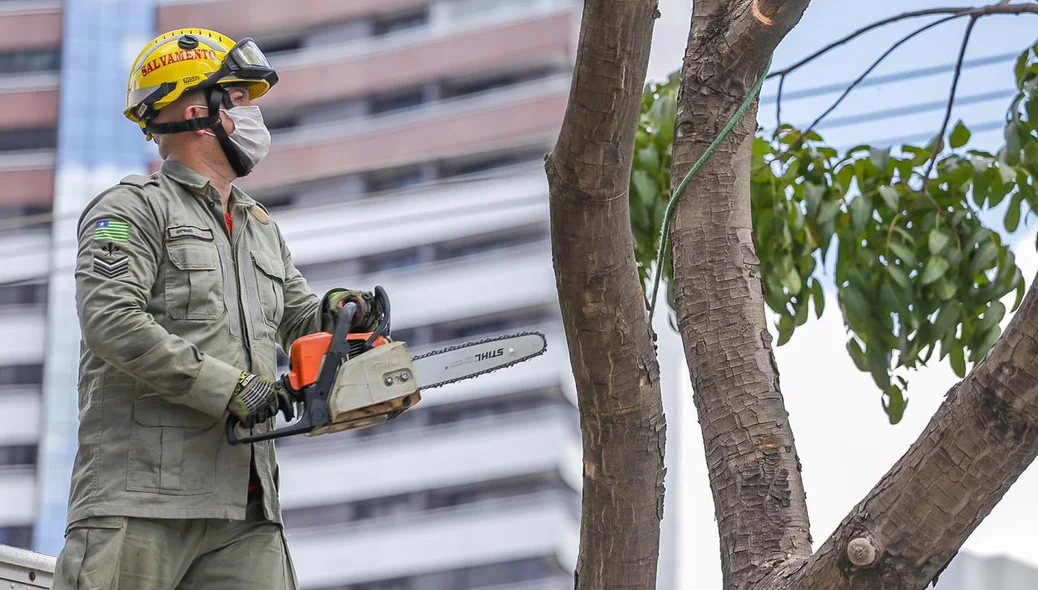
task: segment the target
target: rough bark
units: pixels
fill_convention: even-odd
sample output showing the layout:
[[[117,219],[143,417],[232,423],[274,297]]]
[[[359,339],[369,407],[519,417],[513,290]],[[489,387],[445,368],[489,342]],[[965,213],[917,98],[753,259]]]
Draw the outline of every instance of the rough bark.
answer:
[[[811,553],[808,512],[794,440],[784,405],[765,316],[759,265],[752,239],[749,170],[756,120],[756,107],[752,107],[688,186],[673,223],[674,265],[678,326],[683,339],[703,436],[720,537],[725,589],[769,588],[771,577],[798,570]],[[672,177],[675,188],[750,92],[775,47],[800,18],[809,0],[696,0],[683,68],[673,155]]]
[[[725,587],[758,590],[922,590],[940,573],[963,543],[1038,454],[1038,296],[1033,285],[1001,340],[947,398],[917,442],[852,511],[816,554],[811,555],[807,512],[792,433],[787,420],[766,325],[759,269],[752,238],[749,190],[749,166],[756,109],[751,109],[689,186],[672,227],[679,327],[684,341],[702,427],[720,535]],[[809,0],[699,0],[696,4],[679,101],[673,172],[675,186],[747,95],[774,47],[799,19]]]
[[[962,382],[953,388],[918,440],[851,512],[793,582],[804,590],[856,589],[921,590],[945,567],[959,548],[1038,454],[1038,295],[1033,284],[1000,340]],[[851,559],[856,553],[848,549],[866,549],[858,555],[872,555],[872,559]]]
[[[663,501],[665,426],[653,336],[635,265],[628,196],[635,133],[657,5],[655,0],[586,0],[584,7],[577,57],[569,102],[558,140],[545,165],[550,189],[551,238],[558,293],[577,390],[584,455],[582,512],[575,588],[655,589]]]

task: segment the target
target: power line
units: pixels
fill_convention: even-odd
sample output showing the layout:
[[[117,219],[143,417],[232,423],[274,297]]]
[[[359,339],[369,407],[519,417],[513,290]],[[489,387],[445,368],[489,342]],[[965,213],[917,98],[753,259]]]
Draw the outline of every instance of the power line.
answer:
[[[954,71],[955,63],[941,65],[902,71],[886,75],[873,77],[858,84],[858,88],[873,86],[894,82],[909,80]],[[844,91],[852,81],[848,81],[792,91],[784,91],[782,95],[783,102],[790,100],[798,100]],[[969,69],[1014,60],[1019,56],[1019,52],[1015,52],[963,61],[963,69]],[[761,104],[770,104],[775,102],[778,95],[774,94],[761,97]]]
[[[833,118],[819,125],[814,129],[836,128],[910,115],[943,109],[948,105],[946,100],[915,104],[897,108],[872,111],[855,115]],[[996,91],[956,98],[955,106],[974,104],[1000,99],[1010,100],[1016,93],[1012,91]]]

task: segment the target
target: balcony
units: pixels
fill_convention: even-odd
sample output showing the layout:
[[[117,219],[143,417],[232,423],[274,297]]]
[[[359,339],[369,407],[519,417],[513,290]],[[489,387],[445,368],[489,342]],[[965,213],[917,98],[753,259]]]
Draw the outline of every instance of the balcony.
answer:
[[[0,155],[0,207],[33,204],[50,204],[53,200],[55,168],[55,156],[53,150],[25,152],[11,152]]]
[[[58,97],[59,75],[55,73],[39,73],[35,74],[0,76],[0,129],[6,130],[27,129],[58,126]]]
[[[572,7],[561,10],[528,9],[518,15],[503,11],[497,19],[459,19],[446,27],[427,26],[384,37],[370,38],[276,54],[270,58],[278,70],[281,81],[262,101],[263,108],[275,110],[297,109],[307,104],[318,104],[411,87],[431,81],[538,65],[568,66],[576,29]]]
[[[572,568],[576,552],[578,517],[572,509],[573,494],[559,493],[524,497],[425,514],[401,521],[365,523],[345,530],[342,526],[288,533],[301,587],[321,587],[422,574],[427,572],[548,555],[556,555],[566,569]]]
[[[27,307],[6,307],[0,310],[0,365],[31,364],[40,363],[44,356],[46,326],[44,308],[37,306]]]
[[[436,103],[408,111],[336,124],[303,126],[274,136],[272,150],[260,167],[238,183],[247,191],[285,187],[300,183],[376,169],[383,169],[443,158],[456,157],[518,146],[544,145],[546,150],[558,134],[568,97],[570,76],[564,75],[472,97]]]
[[[39,438],[39,417],[41,398],[39,386],[1,386],[0,391],[0,415],[7,417],[4,428],[0,430],[0,446],[36,444]]]
[[[7,51],[21,49],[53,47],[60,45],[62,32],[62,9],[60,1],[42,0],[28,0],[17,2],[7,2],[0,4],[0,51]]]
[[[278,211],[273,215],[283,232],[296,265],[307,265],[365,256],[475,235],[494,233],[538,223],[548,223],[547,182],[541,167],[485,180],[451,181],[406,189],[395,193],[343,203]],[[338,243],[334,237],[350,235],[348,251],[332,246]],[[492,203],[488,203],[487,195],[493,195]]]
[[[281,499],[285,509],[346,502],[393,495],[418,490],[456,486],[517,475],[559,470],[568,482],[574,482],[569,469],[576,467],[579,482],[580,437],[571,414],[556,406],[528,412],[397,433],[358,438],[314,437],[308,444],[279,448],[278,453],[281,470]]]
[[[3,500],[0,504],[0,526],[18,526],[31,524],[35,516],[35,487],[36,477],[35,470],[31,468],[12,467],[14,468],[0,468],[0,496]]]
[[[319,294],[333,287],[348,284],[371,288],[377,284],[382,285],[390,296],[393,307],[393,328],[400,329],[456,321],[474,317],[555,304],[557,296],[550,251],[547,244],[541,243],[443,262],[404,268],[398,271],[367,275],[353,279],[344,278],[332,281],[313,281],[312,288]],[[445,302],[442,294],[451,295]]]
[[[428,4],[431,0],[354,0],[334,2],[303,1],[294,3],[291,11],[287,11],[283,0],[188,0],[174,2],[160,1],[157,17],[158,30],[166,31],[182,27],[197,26],[198,15],[204,13],[207,27],[236,38],[242,36],[255,36],[274,33],[285,34],[340,21],[395,12]]]

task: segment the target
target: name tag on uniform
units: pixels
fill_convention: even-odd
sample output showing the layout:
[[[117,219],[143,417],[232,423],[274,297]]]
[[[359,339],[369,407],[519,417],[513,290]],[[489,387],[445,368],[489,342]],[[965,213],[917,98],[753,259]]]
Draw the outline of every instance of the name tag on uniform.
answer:
[[[189,226],[172,227],[167,229],[167,235],[169,240],[173,240],[189,238],[211,241],[215,240],[212,230]]]

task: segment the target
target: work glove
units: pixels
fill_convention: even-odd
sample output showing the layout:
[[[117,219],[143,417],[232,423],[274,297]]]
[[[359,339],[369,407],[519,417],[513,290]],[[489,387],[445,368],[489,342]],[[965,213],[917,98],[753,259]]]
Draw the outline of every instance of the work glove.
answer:
[[[277,414],[279,410],[284,411],[287,420],[291,420],[295,413],[295,402],[289,392],[284,389],[280,384],[257,375],[243,372],[240,377],[228,405],[228,410],[244,428],[250,428],[269,419]]]
[[[322,331],[333,332],[337,322],[339,310],[348,302],[352,301],[358,305],[358,310],[355,315],[352,327],[353,331],[366,332],[371,332],[377,327],[381,312],[377,307],[373,294],[367,291],[340,289],[332,289],[323,297],[321,312]]]

